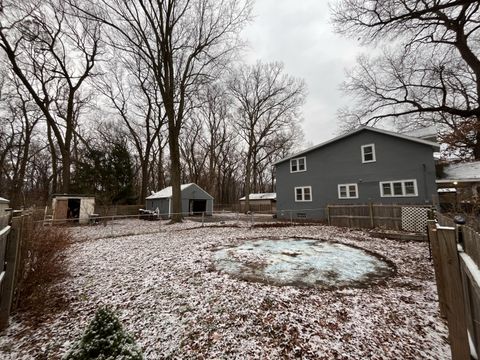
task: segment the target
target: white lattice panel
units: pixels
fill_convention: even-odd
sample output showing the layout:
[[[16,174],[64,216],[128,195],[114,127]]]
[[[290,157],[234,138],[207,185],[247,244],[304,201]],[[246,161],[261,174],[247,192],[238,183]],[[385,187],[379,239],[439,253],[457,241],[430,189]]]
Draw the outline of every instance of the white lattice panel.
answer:
[[[428,218],[428,213],[429,209],[424,207],[418,207],[406,206],[401,208],[402,230],[413,232],[426,232],[426,226]]]

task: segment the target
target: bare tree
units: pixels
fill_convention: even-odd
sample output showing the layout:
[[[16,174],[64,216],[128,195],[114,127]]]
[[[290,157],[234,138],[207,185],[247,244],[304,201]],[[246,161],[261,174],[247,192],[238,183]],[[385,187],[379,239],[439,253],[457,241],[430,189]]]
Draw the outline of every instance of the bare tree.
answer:
[[[245,168],[245,191],[246,199],[245,204],[247,212],[249,208],[249,196],[252,186],[252,176],[258,172],[255,165],[259,154],[267,145],[269,141],[288,129],[292,123],[299,121],[301,107],[304,102],[306,90],[304,82],[283,73],[283,65],[276,63],[263,64],[259,62],[255,65],[243,65],[238,68],[229,83],[229,89],[236,102],[237,111],[235,115],[235,125],[239,135],[244,140],[246,161]]]
[[[357,97],[357,106],[341,113],[341,120],[356,123],[374,123],[388,119],[395,119],[404,125],[439,123],[452,138],[453,142],[467,135],[471,140],[468,145],[474,158],[480,160],[480,72],[479,43],[480,29],[479,24],[480,2],[471,0],[460,1],[454,0],[441,1],[433,0],[370,0],[366,1],[342,0],[333,10],[333,18],[337,31],[351,37],[360,39],[365,43],[385,47],[380,54],[372,57],[361,57],[355,70],[350,73],[344,87],[345,91]]]
[[[161,129],[165,125],[166,119],[157,85],[149,69],[136,54],[116,54],[116,58],[121,60],[110,59],[108,70],[103,77],[99,89],[108,99],[116,114],[122,122],[137,153],[140,169],[140,192],[139,201],[143,202],[147,194],[149,179],[149,168],[153,149],[160,134]]]
[[[189,101],[202,85],[211,80],[214,75],[237,48],[239,31],[250,16],[250,0],[136,0],[128,2],[117,0],[91,1],[91,10],[84,10],[86,14],[106,24],[113,30],[111,41],[114,47],[137,54],[152,72],[160,92],[168,123],[168,130],[171,184],[173,189],[172,204],[172,221],[181,221],[181,199],[180,195],[181,171],[179,140],[180,134],[184,121],[184,117],[190,106]],[[85,1],[81,1],[76,8],[85,9]]]
[[[232,105],[233,100],[222,82],[217,82],[206,88],[201,95],[202,105],[198,110],[197,115],[205,126],[205,149],[208,166],[207,173],[206,189],[217,199],[223,202],[221,187],[221,181],[224,171],[233,156],[227,152],[233,148],[228,146],[236,137],[234,130],[230,124],[232,118],[230,109]]]
[[[3,11],[0,21],[0,47],[6,55],[12,70],[43,114],[50,130],[53,134],[61,154],[62,166],[62,192],[68,192],[70,184],[72,143],[79,114],[79,106],[89,97],[80,93],[87,79],[92,75],[92,70],[99,54],[100,28],[99,23],[80,19],[60,0],[35,0],[17,1],[5,0],[3,4]]]

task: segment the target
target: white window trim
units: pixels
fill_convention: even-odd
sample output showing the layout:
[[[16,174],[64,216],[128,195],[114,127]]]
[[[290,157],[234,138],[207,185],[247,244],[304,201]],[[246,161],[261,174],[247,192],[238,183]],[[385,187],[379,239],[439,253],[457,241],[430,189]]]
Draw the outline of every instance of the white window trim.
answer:
[[[307,171],[307,166],[306,157],[296,157],[298,158],[291,159],[290,162],[290,173],[294,173]],[[300,159],[303,159],[304,163],[304,169],[302,170],[298,170],[298,164]],[[292,168],[292,163],[295,161],[297,164],[297,170],[293,171]]]
[[[348,184],[338,184],[337,191],[338,189],[338,199],[358,199],[359,197],[358,187],[357,183],[350,183]],[[349,186],[355,186],[355,190],[356,196],[350,196],[349,190]],[[347,196],[343,197],[341,195],[340,187],[346,187],[346,190]]]
[[[294,190],[294,198],[295,202],[312,202],[313,200],[312,187],[310,186],[301,186],[299,187],[295,187]],[[310,200],[304,200],[305,196],[304,188],[309,188],[310,192]],[[297,189],[302,189],[302,200],[297,200]]]
[[[405,180],[397,180],[380,182],[379,184],[380,188],[380,193],[381,197],[418,197],[418,191],[417,180],[415,179],[407,179]],[[405,189],[405,183],[407,182],[413,182],[414,186],[415,193],[413,194],[406,194]],[[399,183],[399,181],[402,185],[402,195],[397,195],[393,194],[393,184],[395,183]],[[390,186],[392,193],[391,195],[385,195],[383,191],[383,184],[390,184]]]
[[[369,163],[376,162],[376,157],[375,144],[371,143],[373,144],[369,144],[363,145],[361,147],[362,163]],[[373,159],[371,160],[365,160],[365,148],[368,147],[372,147],[372,151]]]

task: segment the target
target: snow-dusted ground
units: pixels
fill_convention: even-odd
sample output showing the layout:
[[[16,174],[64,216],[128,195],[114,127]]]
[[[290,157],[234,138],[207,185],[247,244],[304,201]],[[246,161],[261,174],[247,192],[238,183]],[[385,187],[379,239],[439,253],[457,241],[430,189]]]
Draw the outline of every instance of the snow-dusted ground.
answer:
[[[409,243],[370,238],[365,233],[332,227],[312,226],[277,228],[203,227],[197,222],[188,221],[174,225],[136,220],[118,221],[115,225],[74,228],[78,241],[68,249],[71,278],[63,285],[71,298],[69,310],[32,331],[20,317],[13,318],[12,326],[0,338],[0,359],[58,359],[81,333],[99,305],[108,304],[117,310],[125,327],[134,337],[148,359],[174,358],[179,359],[268,359],[291,358],[316,359],[449,359],[450,354],[445,323],[440,320],[432,267],[428,259],[427,243]],[[241,245],[245,240],[265,238],[287,239],[292,237],[322,239],[360,247],[380,255],[394,263],[398,271],[384,283],[362,288],[334,290],[274,286],[261,283],[243,281],[216,271],[213,260],[214,250],[226,245]]]

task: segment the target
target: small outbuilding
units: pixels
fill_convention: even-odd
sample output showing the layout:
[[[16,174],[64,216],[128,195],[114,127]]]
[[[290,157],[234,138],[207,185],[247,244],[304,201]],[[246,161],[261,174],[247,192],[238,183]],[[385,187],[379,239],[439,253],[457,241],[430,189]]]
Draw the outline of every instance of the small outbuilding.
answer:
[[[276,193],[254,193],[249,195],[249,199],[250,211],[263,212],[261,211],[272,212],[276,212]],[[246,210],[245,207],[246,198],[245,196],[239,199],[240,203],[241,210],[242,212]]]
[[[5,210],[9,208],[9,200],[8,200],[4,198],[0,197],[0,216],[6,215],[5,214]]]
[[[437,164],[438,176],[436,181],[438,188],[440,201],[440,205],[445,209],[448,202],[452,210],[471,211],[473,206],[480,200],[480,161],[474,161],[472,162]]]
[[[181,185],[181,191],[182,213],[184,216],[201,214],[212,215],[213,209],[213,202],[214,198],[199,186],[193,183]],[[154,193],[146,198],[146,209],[152,211],[158,211],[162,217],[170,218],[172,213],[172,187],[170,186],[158,192]]]
[[[52,204],[52,219],[57,223],[61,221],[70,220],[82,224],[86,224],[89,222],[90,218],[95,212],[95,197],[91,196],[77,195],[60,194],[58,195],[53,195]]]
[[[0,197],[0,231],[6,226],[8,225],[9,219],[10,217],[8,212],[5,211],[10,208],[9,205],[9,200],[8,200],[4,198]]]

